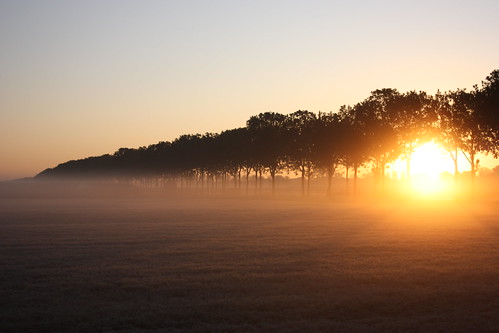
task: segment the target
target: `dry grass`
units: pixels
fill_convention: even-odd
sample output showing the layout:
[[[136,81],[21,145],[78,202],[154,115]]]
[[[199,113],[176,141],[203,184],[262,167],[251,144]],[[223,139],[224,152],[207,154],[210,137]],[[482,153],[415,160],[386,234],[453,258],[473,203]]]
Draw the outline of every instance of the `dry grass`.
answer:
[[[89,195],[12,196],[0,191],[0,331],[75,332],[347,332],[395,331],[416,332],[499,332],[499,213],[495,203],[417,202],[302,202],[298,200],[217,198],[195,198],[139,195],[135,196]]]

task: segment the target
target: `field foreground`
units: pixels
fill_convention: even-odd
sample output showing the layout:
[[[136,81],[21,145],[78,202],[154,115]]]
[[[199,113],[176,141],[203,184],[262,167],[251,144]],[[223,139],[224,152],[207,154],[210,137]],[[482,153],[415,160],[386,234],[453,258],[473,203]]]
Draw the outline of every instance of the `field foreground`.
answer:
[[[358,332],[385,331],[424,332],[499,332],[499,213],[496,202],[397,202],[341,200],[308,202],[300,200],[206,197],[193,198],[163,195],[93,196],[86,195],[37,196],[9,195],[9,191],[0,192],[0,331],[77,332]]]

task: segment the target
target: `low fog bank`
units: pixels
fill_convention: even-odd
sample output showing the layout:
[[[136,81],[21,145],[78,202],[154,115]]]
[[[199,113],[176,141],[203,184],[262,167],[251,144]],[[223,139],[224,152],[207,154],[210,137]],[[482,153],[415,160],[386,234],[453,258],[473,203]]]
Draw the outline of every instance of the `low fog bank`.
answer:
[[[87,179],[44,180],[28,179],[0,182],[0,198],[7,199],[54,199],[77,198],[108,198],[120,196],[134,196],[139,194],[139,188],[131,184],[106,182],[101,180]]]
[[[209,193],[169,191],[127,185],[77,181],[60,183],[1,183],[0,218],[0,332],[11,332],[342,332],[493,332],[499,330],[499,230],[497,205],[482,201],[471,204],[450,200],[415,200],[379,199],[359,193],[357,197],[338,195],[326,199],[324,194],[303,198],[298,194],[252,194],[229,192]]]
[[[499,177],[495,173],[476,178],[473,184],[467,176],[456,180],[451,175],[440,178],[439,188],[426,187],[425,180],[415,178],[411,182],[387,180],[382,183],[372,178],[360,178],[356,181],[340,177],[334,178],[329,191],[327,181],[321,178],[315,178],[304,184],[297,178],[277,177],[274,188],[269,179],[239,183],[230,181],[219,183],[165,183],[155,179],[123,179],[119,180],[98,178],[28,179],[0,182],[0,199],[5,200],[84,200],[151,200],[184,201],[193,200],[214,199],[250,201],[263,199],[276,202],[289,200],[305,204],[318,202],[333,203],[363,202],[368,203],[376,202],[393,203],[422,200],[427,201],[494,202],[499,199]]]

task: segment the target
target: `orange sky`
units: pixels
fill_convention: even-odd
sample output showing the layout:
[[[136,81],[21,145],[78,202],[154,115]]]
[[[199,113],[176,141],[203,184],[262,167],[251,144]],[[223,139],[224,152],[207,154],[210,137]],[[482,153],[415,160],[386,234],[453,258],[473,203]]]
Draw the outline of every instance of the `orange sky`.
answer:
[[[245,2],[223,1],[203,2],[197,1],[140,2],[132,1],[54,1],[1,1],[0,6],[0,40],[2,47],[0,58],[0,180],[32,176],[46,168],[73,159],[113,152],[121,147],[136,147],[173,139],[183,133],[214,132],[242,126],[251,115],[269,111],[288,113],[301,109],[312,111],[337,111],[340,105],[360,102],[374,89],[392,87],[404,91],[415,89],[431,93],[459,88],[469,88],[498,67],[499,45],[495,43],[499,22],[495,17],[499,10],[499,5],[493,1],[456,2],[452,1],[421,1],[410,3],[395,1],[348,3],[332,1],[259,1]]]

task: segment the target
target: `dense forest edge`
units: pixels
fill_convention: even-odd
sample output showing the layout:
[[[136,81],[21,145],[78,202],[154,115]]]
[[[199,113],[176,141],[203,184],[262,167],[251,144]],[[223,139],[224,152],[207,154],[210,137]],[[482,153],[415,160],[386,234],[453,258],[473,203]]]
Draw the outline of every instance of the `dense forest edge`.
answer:
[[[475,85],[472,90],[460,89],[430,95],[423,91],[400,92],[396,89],[376,89],[364,100],[352,106],[344,105],[336,112],[313,112],[301,110],[285,115],[273,112],[266,112],[250,117],[245,126],[216,133],[182,135],[171,142],[166,141],[138,148],[121,148],[114,153],[65,162],[53,168],[47,169],[35,176],[35,180],[72,179],[97,179],[142,186],[175,189],[204,189],[208,191],[229,188],[262,190],[262,179],[268,186],[268,190],[274,193],[277,178],[292,174],[293,181],[298,182],[302,196],[309,194],[311,180],[321,178],[324,184],[324,193],[330,195],[340,168],[345,172],[347,181],[351,177],[353,192],[357,191],[358,172],[361,168],[369,170],[376,184],[384,186],[388,164],[402,157],[407,163],[406,180],[411,178],[410,167],[411,157],[415,147],[425,142],[434,141],[445,149],[454,163],[454,178],[464,177],[458,166],[458,156],[465,156],[471,170],[466,176],[470,183],[474,182],[480,167],[479,154],[490,154],[496,158],[499,154],[499,70],[494,70],[479,85]],[[492,172],[499,174],[497,166]]]

